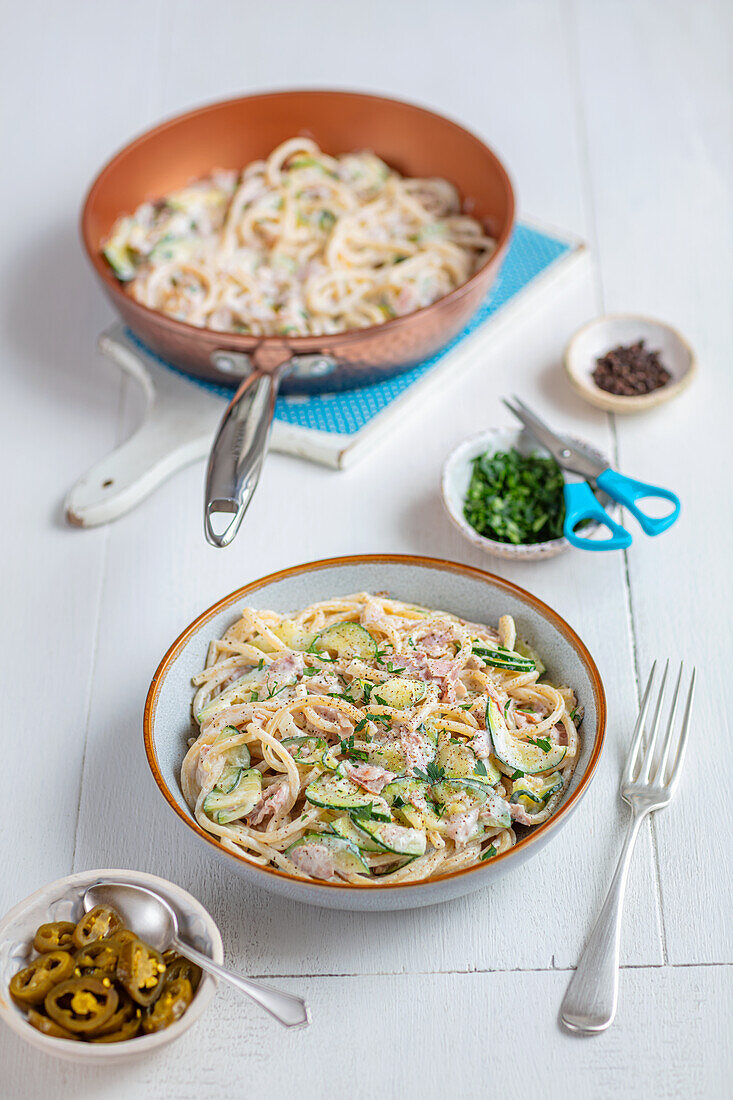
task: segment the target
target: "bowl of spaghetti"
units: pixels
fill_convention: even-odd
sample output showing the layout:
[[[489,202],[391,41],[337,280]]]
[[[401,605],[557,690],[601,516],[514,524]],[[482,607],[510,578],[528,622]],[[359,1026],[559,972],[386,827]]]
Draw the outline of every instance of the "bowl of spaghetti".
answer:
[[[250,882],[290,898],[328,907],[369,910],[412,908],[470,893],[538,852],[570,817],[594,773],[605,731],[605,696],[598,671],[584,644],[558,614],[525,591],[502,579],[458,563],[395,555],[332,559],[292,568],[248,584],[205,611],[174,641],[151,682],[144,714],[145,751],[155,780],[168,805],[210,852]]]

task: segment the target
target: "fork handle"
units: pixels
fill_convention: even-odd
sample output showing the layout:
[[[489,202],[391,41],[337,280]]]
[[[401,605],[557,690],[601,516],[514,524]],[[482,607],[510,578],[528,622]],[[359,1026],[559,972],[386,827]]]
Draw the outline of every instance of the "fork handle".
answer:
[[[561,1006],[560,1015],[563,1024],[572,1031],[587,1034],[598,1033],[608,1028],[615,1017],[618,997],[619,973],[619,953],[622,912],[628,872],[634,846],[641,823],[647,813],[635,809],[630,820],[620,858],[606,898],[567,990]]]

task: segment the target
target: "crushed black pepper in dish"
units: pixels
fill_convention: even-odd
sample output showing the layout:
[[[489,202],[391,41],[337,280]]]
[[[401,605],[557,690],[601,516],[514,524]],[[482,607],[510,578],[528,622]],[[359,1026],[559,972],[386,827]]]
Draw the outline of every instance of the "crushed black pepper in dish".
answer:
[[[597,386],[607,392],[621,396],[635,396],[649,393],[666,385],[671,381],[671,374],[660,361],[660,351],[646,349],[645,341],[643,339],[628,345],[620,345],[598,358],[592,376]]]

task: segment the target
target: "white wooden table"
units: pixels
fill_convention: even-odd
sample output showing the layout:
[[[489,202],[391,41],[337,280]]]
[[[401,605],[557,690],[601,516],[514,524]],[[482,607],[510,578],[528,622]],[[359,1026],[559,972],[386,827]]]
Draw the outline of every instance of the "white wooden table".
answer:
[[[1,1097],[477,1096],[730,1096],[731,921],[728,691],[724,681],[731,641],[730,489],[715,472],[730,465],[733,213],[733,9],[729,2],[499,0],[372,0],[368,3],[134,0],[119,5],[28,0],[5,9],[1,50],[3,472],[3,705],[0,912],[45,882],[77,869],[115,864],[160,873],[193,891],[219,920],[229,963],[304,993],[312,1005],[313,1026],[292,1037],[225,990],[186,1040],[151,1060],[106,1074],[43,1059],[5,1030],[0,1035]],[[596,257],[594,281],[560,296],[488,354],[485,365],[436,397],[360,466],[340,474],[272,455],[242,534],[229,552],[211,550],[201,537],[202,468],[193,466],[113,527],[84,532],[65,527],[59,506],[70,483],[135,425],[135,397],[94,351],[95,337],[112,320],[77,243],[76,220],[84,188],[107,155],[154,120],[203,101],[263,87],[321,84],[369,89],[416,99],[463,120],[491,142],[511,166],[523,211],[586,236]],[[604,677],[610,708],[609,744],[588,797],[558,844],[490,890],[442,907],[375,917],[306,909],[245,888],[205,858],[166,809],[149,776],[142,749],[141,708],[151,674],[168,643],[198,611],[238,585],[273,569],[322,556],[379,550],[420,552],[493,568],[552,603],[586,638]],[[480,556],[453,531],[437,499],[439,466],[449,448],[473,431],[507,419],[497,398],[516,389],[564,427],[598,441],[631,474],[676,488],[684,503],[681,521],[657,543],[639,536],[627,556],[574,554],[515,568]],[[644,828],[633,863],[623,938],[620,1010],[612,1031],[585,1041],[560,1032],[557,1008],[610,877],[626,816],[616,793],[618,769],[635,715],[639,683],[656,655],[696,661],[701,674],[687,774],[675,805]],[[700,379],[680,401],[643,418],[615,421],[579,403],[562,380],[558,357],[571,330],[597,312],[628,308],[677,322],[700,354]],[[319,495],[339,495],[342,520],[329,528],[300,522]],[[287,496],[289,525],[267,523],[270,510]]]

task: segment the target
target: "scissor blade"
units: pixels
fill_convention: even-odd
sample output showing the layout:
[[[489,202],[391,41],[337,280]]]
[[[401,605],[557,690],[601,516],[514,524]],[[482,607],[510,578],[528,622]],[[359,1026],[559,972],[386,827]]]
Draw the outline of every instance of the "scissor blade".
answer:
[[[585,478],[594,478],[603,471],[603,466],[580,451],[554,432],[515,395],[511,401],[502,399],[505,405],[538,441],[546,448],[561,467]]]

